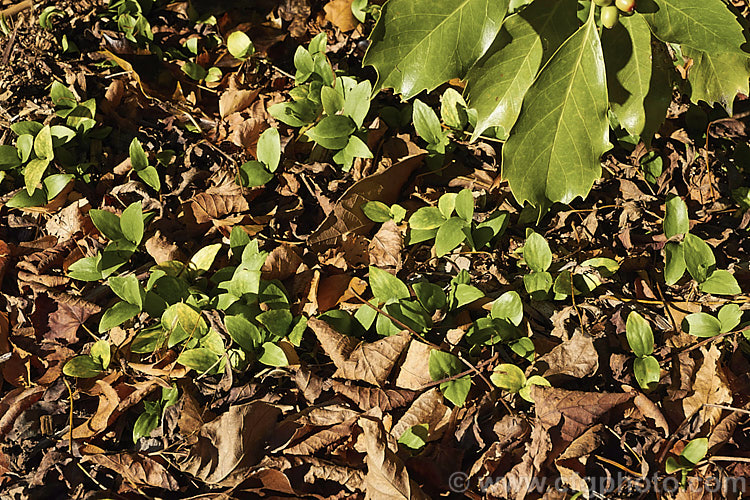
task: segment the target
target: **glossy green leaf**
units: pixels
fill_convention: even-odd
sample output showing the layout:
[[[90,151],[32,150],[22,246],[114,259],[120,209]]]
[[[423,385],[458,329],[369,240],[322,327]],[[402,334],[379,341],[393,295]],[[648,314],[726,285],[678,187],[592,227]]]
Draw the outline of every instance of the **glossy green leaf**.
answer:
[[[436,310],[443,309],[446,305],[447,298],[445,293],[441,287],[432,283],[426,282],[418,282],[411,285],[420,303],[429,314],[433,314]]]
[[[155,167],[151,166],[147,166],[147,167],[135,173],[149,186],[155,190],[159,192],[161,186],[160,179],[157,171]]]
[[[109,343],[105,340],[97,340],[92,346],[90,350],[90,355],[93,360],[101,365],[103,369],[107,369],[109,366],[111,358],[111,352]]]
[[[192,307],[184,303],[180,302],[170,306],[162,315],[161,322],[164,329],[171,333],[169,335],[168,347],[172,347],[177,344],[189,338],[199,338],[206,334],[208,330],[207,324],[199,312]]]
[[[364,80],[353,87],[346,93],[343,107],[342,114],[351,118],[358,127],[362,127],[367,114],[370,108],[370,100],[372,92],[372,86],[368,80]]]
[[[718,318],[721,324],[721,333],[725,333],[731,331],[740,324],[743,313],[738,304],[726,304],[719,309]]]
[[[99,267],[100,256],[93,256],[89,257],[83,258],[71,264],[68,270],[68,275],[74,279],[85,281],[95,281],[103,278],[102,273]]]
[[[523,276],[524,286],[533,299],[538,300],[542,300],[549,291],[553,285],[553,279],[549,272],[544,271],[542,272],[532,272]]]
[[[412,230],[430,230],[439,228],[447,219],[442,214],[438,207],[422,207],[415,212],[409,219],[409,225]]]
[[[602,30],[602,47],[606,65],[608,94],[611,110],[616,116],[621,126],[632,135],[640,135],[646,127],[646,110],[644,103],[651,87],[652,71],[652,56],[651,33],[648,25],[641,16],[620,16],[620,22],[611,29]]]
[[[149,166],[148,158],[140,142],[136,137],[131,142],[129,148],[129,154],[132,166],[135,171],[139,171],[144,169]]]
[[[708,452],[708,438],[698,438],[690,441],[683,450],[680,455],[680,459],[683,460],[691,465],[696,465],[705,457]]]
[[[93,209],[89,211],[89,215],[92,221],[101,234],[112,241],[124,239],[124,237],[120,228],[120,218],[111,212],[104,210]]]
[[[104,370],[100,363],[96,361],[89,355],[80,355],[69,360],[63,367],[63,373],[68,376],[80,378],[88,378],[95,377],[103,373]]]
[[[585,198],[594,182],[601,174],[600,156],[611,147],[608,140],[609,130],[607,115],[608,105],[603,56],[593,13],[584,25],[565,42],[549,61],[529,89],[524,100],[522,112],[502,150],[502,174],[509,182],[514,196],[521,205],[526,201],[537,207],[549,206],[550,201],[568,203],[578,196]]]
[[[684,256],[684,249],[681,243],[670,241],[665,244],[664,250],[665,252],[665,267],[664,274],[665,282],[669,285],[673,285],[681,279],[685,272],[686,268],[686,264]]]
[[[402,281],[385,270],[370,265],[369,270],[369,283],[374,297],[381,302],[386,302],[392,299],[408,299],[410,295],[408,288]]]
[[[444,397],[455,405],[460,407],[464,405],[472,384],[470,375],[468,375],[449,381],[444,382],[440,384],[440,390]]]
[[[675,195],[669,195],[665,205],[665,215],[663,223],[664,232],[667,238],[671,238],[676,235],[685,234],[689,232],[690,224],[687,207],[684,201],[679,197]]]
[[[17,150],[16,147],[9,145],[0,145],[0,170],[5,170],[17,167],[22,163]]]
[[[184,73],[194,80],[199,81],[204,79],[208,74],[206,69],[200,65],[192,61],[186,61],[181,68]]]
[[[532,271],[543,272],[547,270],[551,264],[552,260],[552,254],[549,245],[544,237],[535,232],[531,232],[527,238],[523,248],[523,256],[526,263]]]
[[[654,35],[663,41],[682,45],[684,55],[694,60],[689,75],[692,90],[691,99],[695,102],[703,100],[709,103],[720,102],[732,115],[732,103],[737,92],[748,93],[748,76],[750,69],[747,52],[743,48],[746,42],[742,26],[733,12],[720,0],[638,0],[638,11],[648,22]]]
[[[476,287],[466,284],[458,284],[455,289],[454,296],[455,301],[452,308],[455,309],[471,303],[485,296],[483,292]]]
[[[262,186],[271,181],[274,177],[261,162],[252,160],[241,165],[239,171],[239,184],[245,187],[257,187]]]
[[[138,306],[124,301],[120,301],[105,311],[100,320],[99,327],[99,333],[104,333],[130,319],[134,317],[141,312],[141,308]]]
[[[183,351],[177,358],[177,362],[188,368],[193,369],[201,373],[214,369],[219,365],[219,356],[209,349],[202,347]]]
[[[249,57],[255,52],[255,48],[251,40],[248,35],[241,31],[234,31],[227,37],[227,48],[231,55],[238,59],[244,60]]]
[[[389,207],[384,203],[377,201],[367,201],[362,207],[363,213],[371,220],[378,223],[383,223],[391,220],[391,213]]]
[[[686,234],[682,244],[684,251],[684,257],[687,269],[691,276],[699,283],[703,283],[713,271],[716,262],[711,247],[700,238],[689,233]]]
[[[517,292],[513,291],[508,291],[503,294],[492,303],[491,317],[495,319],[502,319],[507,320],[516,326],[520,325],[523,318],[523,304],[521,299]]]
[[[687,315],[682,322],[682,329],[686,332],[697,337],[712,337],[721,333],[722,325],[718,319],[706,313],[701,312]]]
[[[525,400],[531,403],[535,402],[531,395],[531,390],[533,386],[552,387],[549,381],[542,377],[537,375],[534,375],[528,378],[524,386],[519,390],[518,394]]]
[[[137,277],[133,274],[122,277],[110,277],[108,280],[108,284],[114,293],[123,300],[131,304],[135,305],[140,309],[143,305],[143,297],[141,288]]]
[[[439,227],[435,239],[435,251],[437,256],[441,257],[448,253],[462,243],[466,239],[466,235],[463,230],[467,223],[462,219],[458,217],[452,217]]]
[[[258,361],[266,365],[278,367],[288,366],[289,362],[284,350],[276,344],[271,342],[266,342],[261,347],[261,352],[259,356]]]
[[[507,137],[520,112],[524,97],[535,78],[539,69],[562,43],[579,27],[575,12],[577,6],[576,2],[553,0],[536,0],[521,12],[506,18],[500,32],[485,55],[467,73],[466,95],[470,106],[477,110],[477,121],[472,137],[473,141],[488,128],[498,126],[501,130],[499,137]]]
[[[626,323],[626,334],[629,345],[637,357],[644,357],[652,354],[654,346],[654,338],[652,329],[649,323],[637,312],[633,311],[628,316]]]
[[[274,128],[268,128],[260,136],[257,146],[257,159],[265,165],[269,172],[275,172],[279,165],[281,154],[280,138],[278,130]]]
[[[428,366],[429,374],[433,381],[437,381],[460,373],[465,367],[458,357],[453,354],[434,349],[430,351]]]
[[[496,386],[509,392],[516,393],[522,389],[526,384],[526,378],[523,371],[515,365],[511,364],[500,364],[494,369],[490,379]]]
[[[657,359],[650,355],[645,357],[635,358],[633,367],[635,376],[641,388],[645,390],[652,390],[659,382],[661,377],[660,370],[660,366]]]
[[[362,65],[373,65],[378,73],[378,82],[375,89],[392,88],[407,100],[424,90],[430,91],[447,80],[463,77],[474,62],[483,55],[500,29],[502,21],[507,11],[508,0],[445,0],[438,2],[430,0],[392,0],[382,7],[379,19],[370,37],[371,42]]]
[[[33,195],[33,194],[39,185],[50,163],[50,160],[35,158],[28,162],[24,170],[24,178],[26,190],[29,195]]]
[[[441,117],[444,123],[449,127],[456,130],[463,130],[466,126],[468,121],[467,110],[467,104],[461,95],[453,87],[448,87],[441,97]]]
[[[230,336],[243,350],[250,352],[254,352],[262,343],[262,337],[257,327],[245,318],[241,316],[227,316],[225,319],[225,325]]]
[[[326,116],[314,127],[306,132],[306,135],[321,146],[327,149],[336,150],[344,148],[347,144],[350,136],[357,129],[354,123],[349,117],[341,115]]]
[[[130,242],[136,245],[139,245],[143,237],[144,229],[144,223],[143,219],[142,206],[140,201],[131,204],[125,209],[120,217],[120,229],[124,237]]]
[[[419,450],[425,446],[429,435],[429,424],[426,423],[422,424],[418,424],[406,429],[400,437],[399,436],[398,442],[407,448],[414,451]]]
[[[206,272],[210,269],[222,247],[222,243],[215,243],[217,244],[208,245],[198,250],[191,258],[188,265],[190,269],[192,269],[201,273]]]
[[[455,204],[455,209],[458,216],[468,223],[471,223],[474,213],[474,198],[470,189],[463,189],[456,195]]]
[[[133,430],[133,440],[135,444],[141,437],[149,437],[152,431],[158,427],[160,415],[157,411],[146,411],[137,417]]]
[[[54,157],[54,151],[51,130],[49,125],[45,125],[37,134],[34,140],[34,151],[37,157],[41,160],[53,161]]]
[[[443,136],[441,124],[436,114],[433,109],[418,99],[415,99],[413,103],[413,120],[415,129],[418,135],[429,144],[440,144],[443,140]]]
[[[734,276],[726,270],[714,270],[708,277],[706,280],[699,284],[700,291],[717,295],[736,295],[742,293],[742,291]]]
[[[271,309],[260,314],[256,317],[257,321],[267,328],[270,333],[280,338],[285,337],[289,332],[292,323],[293,317],[291,313],[288,309]]]

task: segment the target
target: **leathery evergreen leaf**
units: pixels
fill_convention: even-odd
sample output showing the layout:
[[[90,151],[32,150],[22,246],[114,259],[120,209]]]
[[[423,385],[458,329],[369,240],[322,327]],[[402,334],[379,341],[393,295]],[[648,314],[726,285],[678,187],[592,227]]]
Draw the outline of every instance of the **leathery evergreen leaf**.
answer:
[[[651,34],[648,25],[641,16],[621,16],[620,22],[611,29],[605,29],[602,33],[602,44],[606,65],[608,90],[610,106],[623,128],[633,135],[640,135],[646,127],[646,112],[644,101],[649,91],[652,75],[652,59]]]
[[[465,76],[467,71],[485,52],[498,32],[508,7],[509,0],[444,0],[437,2],[430,0],[391,0],[383,7],[378,21],[370,37],[371,43],[362,64],[374,66],[378,73],[376,89],[392,88],[407,100],[424,90],[431,90],[449,79]]]
[[[578,196],[585,197],[601,172],[600,156],[611,147],[608,141],[607,99],[606,80],[602,50],[592,11],[587,22],[563,44],[543,69],[525,97],[522,112],[502,150],[502,162],[503,176],[508,179],[515,198],[522,204],[527,201],[536,206],[545,207],[551,202],[568,203]]]
[[[477,110],[477,122],[472,137],[473,141],[486,129],[493,126],[502,128],[501,136],[507,136],[518,116],[524,96],[534,80],[541,66],[551,57],[554,52],[577,28],[576,3],[553,0],[537,0],[519,13],[511,16],[504,21],[502,29],[485,55],[470,70],[467,75],[466,97],[471,106]]]

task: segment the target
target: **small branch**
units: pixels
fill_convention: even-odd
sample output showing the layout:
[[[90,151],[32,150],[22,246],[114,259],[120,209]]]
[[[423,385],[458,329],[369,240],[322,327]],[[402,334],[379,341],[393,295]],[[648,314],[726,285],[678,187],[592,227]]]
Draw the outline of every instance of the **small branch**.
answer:
[[[10,17],[15,15],[25,10],[29,9],[33,7],[33,0],[25,0],[17,4],[13,5],[1,11],[0,12],[0,17]]]

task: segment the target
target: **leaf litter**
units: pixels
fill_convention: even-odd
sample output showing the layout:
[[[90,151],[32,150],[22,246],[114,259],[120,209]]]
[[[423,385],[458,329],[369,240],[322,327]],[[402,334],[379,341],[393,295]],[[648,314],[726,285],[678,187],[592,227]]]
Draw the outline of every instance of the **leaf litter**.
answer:
[[[677,457],[692,440],[707,436],[710,455],[696,466],[702,476],[748,477],[748,346],[743,324],[714,338],[698,339],[682,330],[686,316],[702,312],[716,316],[727,303],[747,311],[747,295],[700,295],[688,278],[668,287],[657,270],[663,267],[665,195],[675,193],[687,201],[690,231],[709,242],[721,269],[730,269],[743,292],[750,289],[747,238],[750,211],[731,197],[738,183],[736,158],[747,159],[747,98],[737,99],[734,117],[716,118],[675,96],[668,119],[649,150],[643,144],[605,156],[605,172],[586,201],[576,200],[540,219],[516,205],[497,168],[499,148],[486,143],[460,145],[442,171],[430,171],[423,141],[411,129],[368,114],[368,143],[376,158],[357,158],[347,173],[268,112],[293,89],[291,54],[319,33],[328,35],[328,58],[338,70],[373,80],[374,74],[360,66],[371,19],[362,25],[353,14],[356,1],[285,0],[238,7],[228,2],[173,2],[147,16],[159,46],[193,53],[199,67],[220,67],[221,79],[197,84],[186,61],[169,62],[100,23],[105,1],[58,2],[50,30],[40,27],[41,6],[10,19],[13,36],[1,37],[0,114],[2,144],[10,144],[9,125],[22,119],[48,124],[56,112],[47,87],[56,80],[81,102],[93,98],[100,105],[95,119],[115,132],[91,144],[89,173],[96,182],[73,182],[41,208],[9,208],[10,192],[0,196],[0,293],[0,488],[3,498],[87,498],[99,493],[116,497],[269,496],[299,498],[539,498],[531,479],[542,478],[588,496],[603,495],[587,478],[612,478],[611,498],[639,498],[632,485],[644,477],[663,476],[666,457]],[[214,360],[199,371],[178,362],[185,345],[165,345],[144,356],[142,334],[150,313],[144,307],[105,334],[97,329],[103,314],[123,299],[104,281],[71,280],[70,266],[101,253],[111,239],[92,223],[91,209],[119,215],[136,200],[149,212],[142,251],[113,275],[133,273],[144,286],[155,264],[166,274],[209,283],[244,239],[260,241],[259,264],[245,270],[287,290],[260,304],[264,327],[286,341],[262,342],[251,370],[235,370],[211,349],[229,346],[238,334],[219,313],[205,313],[206,332],[199,347]],[[398,204],[408,215],[462,188],[471,189],[479,221],[490,220],[496,208],[507,211],[512,222],[486,251],[466,252],[459,247],[438,258],[429,241],[414,244],[408,239],[406,218],[375,222],[363,212],[367,203]],[[520,344],[481,340],[470,353],[460,342],[483,335],[477,325],[504,293],[524,289],[524,226],[532,227],[549,242],[553,274],[571,273],[559,301],[522,300],[520,322],[492,315],[514,339],[531,339],[533,355]],[[658,386],[652,391],[640,390],[625,333],[627,315],[637,309],[655,329]],[[271,126],[281,132],[282,163],[266,186],[237,185],[237,168],[258,156],[260,135]],[[526,381],[540,374],[552,387],[530,384],[515,392],[500,389],[490,379],[497,365],[517,362]],[[407,294],[398,303],[373,296],[371,265],[399,278]],[[248,34],[259,57],[252,63],[235,58],[214,42],[239,29]],[[146,162],[161,174],[161,192],[154,192],[127,152],[133,136],[145,144]],[[71,378],[62,369],[73,356],[87,356],[102,368],[95,378]],[[663,161],[663,171],[650,183],[638,165],[651,150]],[[580,264],[595,258],[613,259],[620,268],[613,277]],[[666,498],[720,498],[704,486],[701,492],[658,493]],[[106,368],[98,357],[96,341],[104,336],[113,347]],[[143,437],[133,440],[133,427],[140,418],[156,420]],[[598,281],[595,293],[570,293],[584,278]],[[217,242],[225,249],[209,258],[199,252]],[[415,315],[416,303],[433,304],[427,318]],[[377,106],[398,106],[391,96],[380,94]],[[369,321],[382,336],[354,328]],[[392,298],[403,289],[386,278]],[[432,352],[446,353],[438,370]],[[545,498],[564,498],[548,486]],[[467,483],[451,482],[459,472]]]

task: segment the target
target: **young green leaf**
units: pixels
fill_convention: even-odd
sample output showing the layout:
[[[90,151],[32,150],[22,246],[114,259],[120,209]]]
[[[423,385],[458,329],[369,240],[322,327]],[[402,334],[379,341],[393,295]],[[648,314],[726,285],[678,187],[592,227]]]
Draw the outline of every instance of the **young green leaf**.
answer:
[[[251,188],[256,187],[263,186],[274,178],[274,175],[270,173],[262,163],[258,161],[251,160],[251,161],[246,162],[240,166],[238,183],[242,186]]]
[[[215,369],[219,366],[220,357],[211,350],[206,348],[200,347],[183,351],[178,357],[176,361],[184,366],[195,370],[200,373],[207,372],[213,368],[214,372],[219,371]]]
[[[689,233],[686,234],[682,244],[684,248],[684,256],[687,269],[691,276],[699,283],[703,283],[713,271],[716,262],[711,248],[700,238]]]
[[[634,359],[634,374],[641,388],[645,390],[651,390],[659,383],[661,375],[660,372],[660,366],[655,357],[648,355],[650,356],[641,357]]]
[[[472,193],[469,189],[463,189],[457,194],[455,202],[455,209],[458,216],[468,223],[471,223],[474,213],[474,199]]]
[[[369,270],[369,283],[374,297],[381,302],[386,302],[392,299],[408,299],[410,295],[408,288],[401,280],[386,271],[370,265]]]
[[[244,351],[253,352],[262,344],[262,337],[257,327],[245,318],[239,315],[237,316],[226,316],[224,321],[228,333],[232,340],[238,344]]]
[[[520,325],[523,318],[523,304],[521,299],[517,292],[513,291],[508,291],[496,299],[492,304],[491,317],[495,319],[500,319],[507,320],[516,326]]]
[[[96,361],[89,355],[80,355],[69,360],[63,367],[63,373],[68,376],[80,378],[88,378],[95,377],[103,373],[104,370],[100,363]]]
[[[433,110],[427,105],[418,99],[415,99],[413,103],[413,118],[414,124],[417,134],[429,144],[440,144],[443,140],[443,134],[439,119]]]
[[[490,379],[496,386],[512,393],[517,393],[525,386],[527,381],[523,371],[515,365],[511,364],[500,364],[494,369]]]
[[[131,162],[132,167],[136,172],[144,169],[149,167],[148,158],[140,142],[136,137],[131,142],[129,148],[129,154]]]
[[[89,211],[89,215],[93,223],[100,233],[111,241],[115,241],[124,239],[120,226],[120,218],[116,215],[109,211],[93,209]]]
[[[90,350],[90,356],[95,362],[99,363],[102,368],[106,370],[110,363],[111,357],[111,353],[110,346],[108,342],[104,340],[97,340],[92,346]]]
[[[266,342],[261,347],[261,352],[258,361],[266,365],[271,366],[280,367],[289,365],[289,361],[286,354],[282,348],[276,344],[271,342]]]
[[[467,223],[462,219],[458,217],[452,217],[439,227],[435,239],[435,248],[436,254],[439,258],[448,253],[462,243],[466,239],[466,235],[463,230]]]
[[[712,337],[721,333],[722,325],[718,319],[706,313],[701,312],[687,315],[682,322],[682,329],[688,333],[697,337]]]
[[[227,48],[231,55],[236,58],[242,60],[249,58],[255,51],[254,45],[248,35],[241,31],[234,31],[227,37]]]
[[[348,116],[338,115],[324,117],[315,127],[306,132],[307,136],[324,148],[332,150],[338,150],[344,148],[347,144],[351,135],[355,132],[356,128],[355,124]]]
[[[362,209],[363,213],[371,220],[378,223],[383,223],[391,220],[391,211],[387,205],[379,201],[368,201],[363,204]]]
[[[281,152],[280,145],[280,137],[277,129],[273,128],[268,128],[260,136],[257,146],[257,159],[264,164],[271,173],[275,172],[279,165]]]
[[[130,319],[137,315],[141,312],[141,308],[137,305],[129,303],[125,301],[120,301],[105,311],[100,320],[98,329],[99,333],[104,333]]]
[[[532,231],[527,237],[526,241],[523,248],[523,256],[526,263],[533,271],[542,273],[547,270],[551,264],[552,260],[552,255],[548,242],[540,235]]]
[[[667,241],[664,248],[665,254],[665,265],[664,276],[665,282],[669,285],[675,285],[682,277],[686,270],[686,264],[684,254],[684,248],[682,244],[672,241]]]
[[[718,319],[721,324],[721,333],[725,333],[731,331],[740,324],[743,313],[738,304],[724,304],[718,312]]]
[[[398,442],[410,450],[417,451],[423,448],[427,441],[429,434],[429,424],[426,423],[422,424],[418,424],[406,429],[400,437],[399,436]]]
[[[108,280],[108,284],[114,293],[123,300],[131,304],[136,305],[140,310],[143,306],[143,291],[140,286],[138,279],[134,274],[130,274],[123,277],[110,277]]]
[[[628,316],[626,323],[626,334],[629,345],[637,357],[641,358],[652,354],[654,346],[654,338],[652,329],[648,322],[639,313],[632,311]]]
[[[412,230],[429,230],[436,229],[443,225],[447,219],[446,217],[442,215],[441,210],[437,207],[422,207],[415,212],[409,219],[409,225]]]
[[[666,211],[663,223],[664,230],[666,238],[671,238],[676,235],[688,233],[690,228],[688,211],[685,202],[679,197],[675,195],[671,195],[667,198],[666,205]]]
[[[680,459],[691,466],[698,464],[706,455],[708,451],[708,438],[698,438],[690,441],[683,450],[680,455]]]
[[[725,270],[714,270],[705,281],[699,284],[699,288],[702,292],[717,295],[736,295],[742,292],[736,280],[732,274]]]
[[[130,242],[136,245],[139,245],[143,237],[144,229],[144,222],[141,202],[139,201],[129,205],[123,212],[119,222],[122,235]]]

